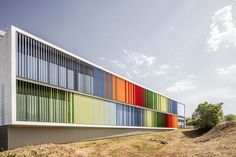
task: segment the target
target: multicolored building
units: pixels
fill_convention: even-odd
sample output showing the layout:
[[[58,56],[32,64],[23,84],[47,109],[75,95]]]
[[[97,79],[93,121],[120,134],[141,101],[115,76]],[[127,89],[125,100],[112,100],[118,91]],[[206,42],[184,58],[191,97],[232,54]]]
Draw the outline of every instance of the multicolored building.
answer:
[[[61,143],[112,136],[123,135],[128,133],[132,133],[162,130],[169,130],[185,126],[185,105],[181,103],[142,86],[94,64],[67,51],[18,28],[11,26],[9,30],[1,35],[0,42],[0,129],[0,144],[3,149],[9,149],[28,144],[38,144],[50,142]]]

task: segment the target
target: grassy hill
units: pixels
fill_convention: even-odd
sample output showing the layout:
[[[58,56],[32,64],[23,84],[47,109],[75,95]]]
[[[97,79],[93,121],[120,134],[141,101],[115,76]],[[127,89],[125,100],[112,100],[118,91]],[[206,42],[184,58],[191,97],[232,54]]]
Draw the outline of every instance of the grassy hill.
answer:
[[[149,133],[147,134],[124,137],[119,137],[110,139],[106,139],[93,141],[81,142],[66,144],[47,144],[35,146],[28,146],[17,149],[4,152],[0,153],[0,157],[5,156],[64,156],[72,157],[76,156],[80,157],[93,156],[102,156],[107,157],[114,156],[121,157],[125,156],[130,157],[134,157],[138,156],[142,157],[157,156],[163,157],[172,156],[178,157],[187,156],[198,156],[196,157],[204,156],[211,157],[215,156],[224,157],[236,156],[236,122],[234,121],[220,124],[208,132],[202,135],[194,130],[179,130],[164,132]]]

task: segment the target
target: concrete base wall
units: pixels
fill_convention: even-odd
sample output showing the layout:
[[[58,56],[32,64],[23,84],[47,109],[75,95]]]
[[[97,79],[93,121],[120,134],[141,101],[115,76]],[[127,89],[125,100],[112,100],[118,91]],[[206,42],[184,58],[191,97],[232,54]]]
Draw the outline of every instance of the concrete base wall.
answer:
[[[121,136],[125,136],[150,132],[159,131],[164,131],[162,130],[158,130],[154,129],[152,130],[148,129],[144,129],[112,128],[102,128],[80,127],[77,128],[73,127],[45,127],[25,126],[6,126],[2,128],[0,128],[0,134],[1,132],[0,138],[2,136],[7,137],[1,145],[4,149],[4,150],[9,149],[13,149],[19,147],[21,147],[27,145],[35,145],[49,143],[66,143],[75,142],[94,139],[107,138]]]

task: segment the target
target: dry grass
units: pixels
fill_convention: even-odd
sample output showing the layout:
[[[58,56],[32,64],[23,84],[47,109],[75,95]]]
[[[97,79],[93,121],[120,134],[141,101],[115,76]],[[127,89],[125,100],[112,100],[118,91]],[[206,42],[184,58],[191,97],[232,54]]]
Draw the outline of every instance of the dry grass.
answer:
[[[214,129],[203,135],[198,134],[195,130],[179,130],[164,132],[160,132],[124,137],[119,137],[115,138],[92,141],[72,143],[70,144],[47,144],[35,146],[28,146],[17,149],[4,152],[0,153],[0,157],[11,156],[33,156],[40,157],[48,156],[52,157],[61,156],[73,157],[71,156],[86,157],[108,157],[112,156],[121,157],[125,156],[128,157],[150,157],[158,156],[163,157],[172,156],[176,157],[189,156],[193,156],[200,157],[205,156],[209,157],[222,156],[229,156],[236,157],[236,122],[231,122],[229,123],[221,124],[215,127]]]

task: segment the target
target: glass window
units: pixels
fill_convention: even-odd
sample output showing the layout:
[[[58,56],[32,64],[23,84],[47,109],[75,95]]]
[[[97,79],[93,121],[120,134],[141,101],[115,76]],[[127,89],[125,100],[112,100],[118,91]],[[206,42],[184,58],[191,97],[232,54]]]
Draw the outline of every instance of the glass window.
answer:
[[[69,69],[67,69],[67,74],[68,88],[70,89],[74,89],[74,71],[73,71]]]
[[[58,82],[58,65],[56,65],[56,61],[57,57],[56,59],[56,54],[54,50],[52,48],[51,51],[51,61],[53,61],[49,63],[49,83],[53,85],[58,85],[57,80]]]
[[[80,92],[84,92],[85,91],[84,87],[85,89],[85,81],[83,80],[85,80],[84,76],[86,75],[79,73],[78,72],[79,83],[78,81],[79,90]]]
[[[81,92],[84,92],[88,94],[93,94],[94,90],[93,88],[94,80],[93,75],[94,77],[94,70],[92,66],[84,62],[74,58],[44,44],[29,37],[19,33],[17,33],[16,40],[17,40],[16,69],[16,75],[22,77],[28,78],[34,80],[66,88],[77,90]]]

